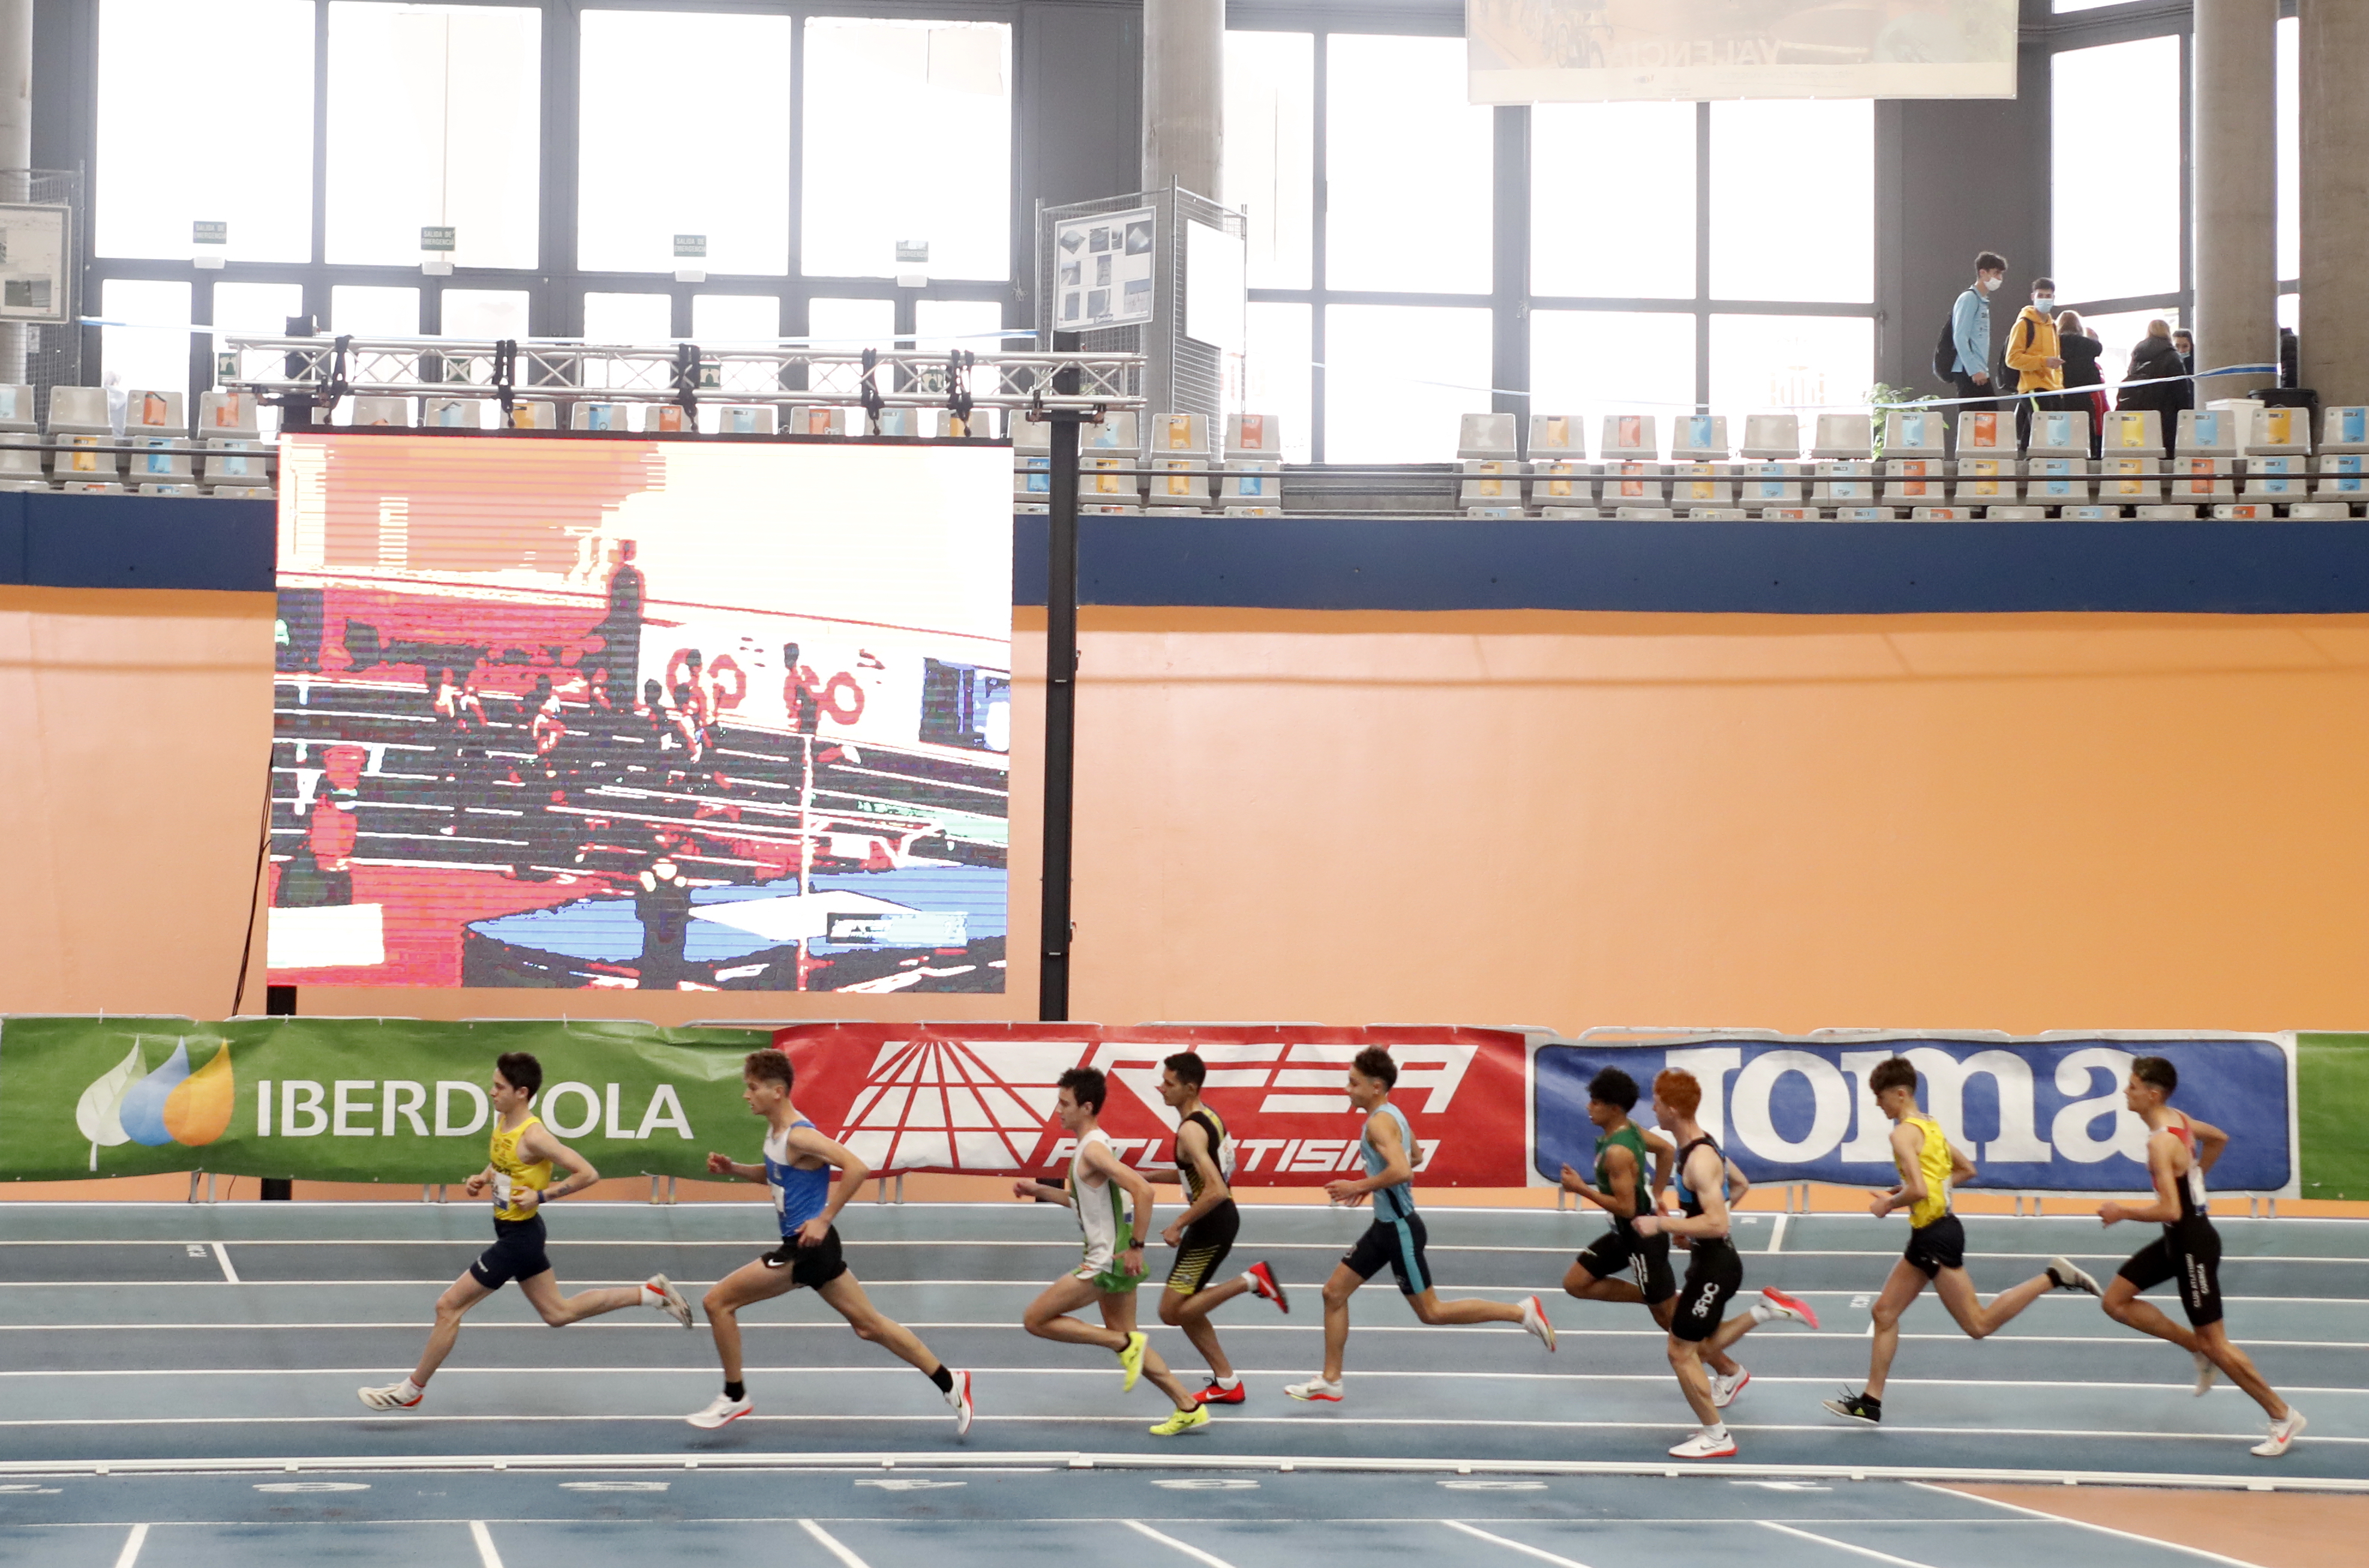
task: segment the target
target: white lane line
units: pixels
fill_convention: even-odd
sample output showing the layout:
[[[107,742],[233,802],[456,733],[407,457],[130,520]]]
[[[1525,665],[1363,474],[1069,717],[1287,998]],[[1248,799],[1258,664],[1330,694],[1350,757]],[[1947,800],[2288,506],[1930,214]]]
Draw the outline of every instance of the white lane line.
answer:
[[[867,1563],[811,1518],[801,1517],[797,1522],[807,1534],[831,1554],[845,1568],[870,1568]]]
[[[480,1561],[481,1568],[504,1568],[503,1562],[495,1546],[486,1525],[483,1520],[470,1520],[469,1530]]]
[[[212,1250],[226,1283],[237,1286],[241,1281],[233,1265],[224,1243],[217,1242],[212,1244]]]
[[[2066,1525],[2129,1541],[2139,1542],[2180,1552],[2229,1568],[2264,1568],[2261,1564],[2175,1541],[2140,1534],[2007,1502],[1953,1487],[1912,1481],[1906,1483],[1927,1492],[1979,1502],[2026,1517],[2015,1522],[2046,1522]]]
[[[1766,1251],[1769,1255],[1781,1253],[1791,1213],[1780,1213],[1772,1229],[1771,1238]]]
[[[132,1526],[115,1564],[115,1568],[133,1568],[139,1559],[148,1533],[149,1526],[143,1522]]]
[[[1460,1521],[1444,1519],[1437,1522],[1447,1528],[1562,1568],[1588,1568],[1577,1561],[1484,1530]]]
[[[1135,1519],[1129,1518],[1119,1521],[1137,1533],[1170,1548],[1208,1568],[1234,1568],[1227,1561],[1151,1528]]]
[[[1775,1522],[1766,1519],[1754,1521],[1771,1530],[1818,1543],[1827,1547],[1893,1565],[1896,1568],[1930,1568],[1928,1564]]]

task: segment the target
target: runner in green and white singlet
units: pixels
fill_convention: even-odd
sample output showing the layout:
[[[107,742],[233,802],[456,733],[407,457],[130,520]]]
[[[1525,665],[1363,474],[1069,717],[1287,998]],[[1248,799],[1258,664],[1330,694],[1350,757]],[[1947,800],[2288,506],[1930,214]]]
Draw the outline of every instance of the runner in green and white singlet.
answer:
[[[1084,1245],[1081,1265],[1047,1288],[1027,1309],[1023,1323],[1033,1335],[1060,1342],[1098,1346],[1116,1353],[1125,1374],[1123,1390],[1129,1390],[1145,1375],[1173,1401],[1173,1414],[1150,1429],[1156,1436],[1173,1436],[1209,1425],[1210,1412],[1193,1398],[1136,1328],[1136,1290],[1146,1276],[1141,1237],[1150,1232],[1154,1198],[1150,1184],[1122,1162],[1097,1124],[1108,1091],[1105,1076],[1096,1069],[1081,1067],[1068,1070],[1059,1081],[1058,1119],[1078,1144],[1064,1185],[1029,1180],[1014,1183],[1015,1196],[1024,1199],[1048,1198],[1070,1207],[1077,1216]],[[1100,1328],[1069,1314],[1092,1303],[1098,1305],[1104,1321]],[[1132,1203],[1131,1218],[1121,1198]]]

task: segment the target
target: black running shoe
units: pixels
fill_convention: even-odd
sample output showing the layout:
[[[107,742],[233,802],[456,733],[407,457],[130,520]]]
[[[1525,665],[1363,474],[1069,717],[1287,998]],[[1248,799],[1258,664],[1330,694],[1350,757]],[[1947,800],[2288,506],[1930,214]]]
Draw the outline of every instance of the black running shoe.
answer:
[[[1846,1391],[1842,1397],[1822,1402],[1825,1409],[1840,1417],[1871,1425],[1879,1425],[1882,1418],[1881,1401],[1860,1393]]]

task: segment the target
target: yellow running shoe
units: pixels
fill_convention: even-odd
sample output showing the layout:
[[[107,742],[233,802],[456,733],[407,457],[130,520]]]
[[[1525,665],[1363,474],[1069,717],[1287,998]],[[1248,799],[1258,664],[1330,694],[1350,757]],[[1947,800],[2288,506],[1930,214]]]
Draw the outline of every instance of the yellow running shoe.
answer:
[[[1143,1360],[1148,1345],[1148,1335],[1141,1332],[1133,1332],[1127,1335],[1126,1345],[1116,1352],[1124,1371],[1123,1391],[1131,1391],[1141,1373]]]
[[[1169,1418],[1149,1428],[1150,1435],[1162,1436],[1174,1436],[1211,1425],[1211,1413],[1207,1406],[1197,1405],[1191,1410],[1173,1410]]]

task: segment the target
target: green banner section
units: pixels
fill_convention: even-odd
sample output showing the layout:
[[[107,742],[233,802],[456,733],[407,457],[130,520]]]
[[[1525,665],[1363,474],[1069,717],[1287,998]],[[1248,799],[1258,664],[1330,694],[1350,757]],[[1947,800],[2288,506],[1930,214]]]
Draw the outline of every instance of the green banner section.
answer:
[[[0,1020],[0,1179],[45,1180],[202,1171],[262,1177],[418,1183],[456,1183],[485,1165],[492,1120],[486,1091],[499,1054],[525,1050],[539,1059],[545,1077],[535,1107],[549,1128],[607,1175],[703,1175],[710,1149],[750,1160],[763,1130],[741,1100],[741,1059],[772,1042],[765,1029],[662,1029],[638,1023],[521,1021],[459,1024],[401,1020],[278,1018],[201,1024],[183,1018],[73,1018]]]
[[[2298,1139],[2301,1147],[2301,1196],[2313,1198],[2369,1199],[2369,1034],[2297,1034]]]

